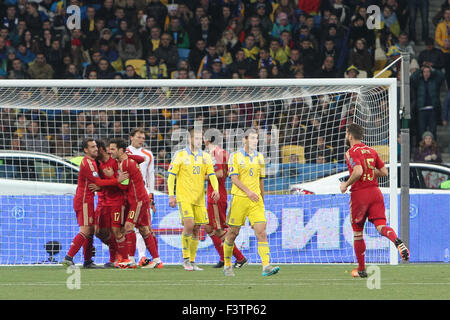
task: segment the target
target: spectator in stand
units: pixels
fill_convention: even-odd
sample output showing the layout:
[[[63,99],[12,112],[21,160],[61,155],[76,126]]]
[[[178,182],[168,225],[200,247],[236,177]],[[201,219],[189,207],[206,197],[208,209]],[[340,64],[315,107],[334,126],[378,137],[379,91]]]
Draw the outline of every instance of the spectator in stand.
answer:
[[[143,66],[141,72],[142,78],[151,79],[167,79],[168,77],[167,67],[165,63],[161,63],[154,53],[152,53],[148,55],[146,64]]]
[[[216,50],[216,46],[215,43],[210,43],[208,46],[207,53],[203,58],[200,63],[199,69],[198,69],[197,73],[197,77],[199,77],[202,72],[202,71],[206,69],[211,70],[213,61],[216,59],[220,59],[221,60],[223,65],[225,65],[225,59],[218,54]]]
[[[32,79],[52,79],[54,74],[54,70],[53,69],[46,61],[46,59],[44,53],[38,53],[35,60],[33,64],[29,66],[28,71],[29,74]]]
[[[444,55],[444,64],[447,83],[447,86],[450,86],[450,32],[446,31],[450,29],[450,7],[445,9],[444,16],[444,20],[440,23],[438,25],[436,29],[435,36],[436,43],[440,46],[442,51]]]
[[[260,57],[258,61],[258,68],[259,70],[262,66],[263,67],[270,69],[273,65],[278,65],[279,63],[276,59],[271,56],[269,48],[263,47],[260,51]]]
[[[225,46],[227,52],[233,57],[234,57],[236,53],[241,47],[241,45],[237,37],[233,31],[229,29],[228,29],[223,32],[221,40],[220,39],[221,44]]]
[[[87,77],[91,71],[97,71],[99,70],[99,66],[98,65],[101,59],[102,59],[102,55],[100,51],[94,51],[92,54],[92,59],[91,63],[86,66],[83,71],[83,75],[87,78]]]
[[[360,15],[357,15],[352,22],[350,28],[350,33],[349,48],[353,47],[356,40],[361,39],[365,39],[367,44],[367,48],[372,50],[375,46],[375,35],[373,31],[368,29],[366,24],[366,20]]]
[[[211,66],[211,79],[223,79],[227,78],[226,69],[223,65],[222,60],[219,58],[215,58]]]
[[[171,18],[170,23],[168,26],[167,32],[172,36],[173,42],[174,44],[177,48],[188,49],[190,48],[190,41],[188,33],[184,29],[182,25],[180,23],[180,18],[176,16],[175,16]]]
[[[54,142],[55,154],[58,156],[62,157],[71,156],[73,153],[72,139],[70,134],[71,130],[69,124],[70,123],[62,123],[60,128],[58,129],[58,133],[54,136],[53,140]]]
[[[269,53],[270,51],[270,56],[277,60],[278,61],[280,65],[284,65],[287,61],[288,60],[291,53],[290,47],[289,46],[283,47],[280,46],[280,43],[278,39],[271,39],[270,44]]]
[[[307,153],[307,159],[309,163],[316,163],[321,164],[326,163],[330,163],[334,161],[333,148],[330,146],[325,144],[325,138],[322,136],[318,136],[315,145],[314,143],[312,147],[310,153]]]
[[[331,56],[327,56],[323,62],[323,63],[319,71],[317,72],[316,77],[319,78],[336,78],[338,77],[337,70],[336,70],[334,58]]]
[[[425,50],[421,51],[419,55],[418,62],[420,67],[424,66],[428,66],[428,67],[440,70],[444,67],[444,56],[442,51],[438,49],[434,46],[434,41],[432,38],[428,38],[425,42]]]
[[[102,57],[99,61],[98,65],[97,78],[100,79],[113,79],[114,77],[115,70],[114,69],[108,61],[107,59],[103,58]]]
[[[429,131],[427,131],[422,134],[422,139],[418,147],[414,156],[414,161],[421,161],[435,163],[441,163],[442,160],[438,144],[434,139],[434,135]]]
[[[243,50],[245,55],[245,58],[249,58],[254,61],[256,62],[259,54],[260,48],[256,46],[255,39],[255,37],[251,34],[246,36],[245,41],[242,47]]]
[[[285,12],[280,12],[277,17],[276,21],[273,26],[271,32],[271,36],[277,39],[279,39],[282,31],[287,31],[291,33],[293,29],[292,25],[293,24],[289,23],[288,16]]]
[[[9,71],[8,79],[29,79],[30,77],[23,67],[23,63],[22,62],[19,58],[15,58],[12,63],[12,70]]]
[[[440,71],[431,69],[430,67],[425,66],[411,75],[411,90],[415,95],[415,110],[414,114],[418,122],[418,136],[420,136],[427,130],[432,132],[434,138],[436,135],[436,127],[438,120],[438,116],[441,111],[440,92],[441,86],[444,79],[444,75]]]
[[[82,79],[82,78],[75,65],[71,63],[71,64],[68,65],[66,70],[62,77],[64,79]]]
[[[159,1],[161,0],[150,0],[148,5],[147,6],[147,10],[146,12],[148,16],[154,16],[159,26],[164,26],[165,24],[165,20],[168,13],[168,8],[164,4]]]
[[[307,38],[301,40],[300,45],[300,59],[302,62],[304,66],[304,73],[306,78],[310,78],[314,77],[314,75],[318,66],[317,63],[317,53],[312,47],[311,41]]]
[[[33,35],[38,35],[41,29],[42,23],[41,15],[40,14],[38,10],[38,4],[35,2],[30,2],[26,3],[26,13],[24,19],[26,23],[28,29],[31,31]]]
[[[36,56],[30,49],[26,48],[25,44],[24,43],[20,43],[17,48],[16,55],[16,57],[20,59],[24,64],[24,65],[28,66],[29,64],[35,60]]]
[[[351,65],[352,66],[348,67],[345,73],[345,77],[348,78],[357,78],[360,73],[358,69],[355,66]]]
[[[51,48],[45,52],[45,56],[46,60],[50,66],[51,66],[55,73],[55,77],[58,78],[62,78],[64,73],[63,53],[59,39],[54,39],[51,43]]]
[[[363,39],[358,39],[355,44],[355,47],[351,50],[349,61],[349,65],[354,65],[357,69],[366,71],[369,78],[371,78],[373,74],[372,72],[374,64],[373,62],[373,58],[369,52],[366,47],[366,41]]]
[[[206,41],[204,42],[211,43],[215,43],[219,40],[220,36],[220,32],[215,28],[214,24],[210,23],[210,19],[209,17],[205,15],[200,18],[200,25],[193,29],[193,33],[191,35],[195,41],[199,39],[202,39]]]
[[[393,34],[397,39],[400,33],[401,32],[399,23],[396,15],[394,11],[388,6],[384,6],[381,17],[381,27],[389,29]],[[420,1],[422,0],[417,0]]]
[[[171,43],[172,39],[171,34],[164,32],[161,36],[161,45],[156,49],[154,53],[161,63],[165,63],[167,67],[168,74],[176,69],[178,62],[179,56],[177,47]]]
[[[118,46],[118,52],[121,59],[125,64],[127,60],[134,59],[142,59],[143,50],[141,42],[137,34],[135,34],[133,30],[129,29],[126,32],[124,37],[119,41]]]
[[[25,150],[30,151],[46,153],[50,153],[50,146],[49,141],[40,131],[39,123],[36,121],[31,121],[26,133],[23,138],[24,146],[25,146]]]
[[[404,32],[401,32],[398,38],[397,48],[398,48],[401,53],[406,53],[410,55],[410,58],[411,60],[415,58],[416,56],[416,54],[413,46],[409,41],[408,34]]]
[[[190,52],[188,57],[188,61],[191,68],[194,72],[198,71],[202,60],[204,56],[206,56],[208,53],[206,49],[206,42],[202,39],[200,39],[195,42],[195,46]]]
[[[291,49],[291,53],[290,57],[286,63],[282,66],[283,72],[288,78],[294,78],[297,72],[303,72],[304,67],[300,59],[300,50],[296,48]]]
[[[124,79],[142,79],[136,72],[133,66],[131,65],[127,65],[125,69],[125,74]]]
[[[417,42],[416,35],[416,22],[417,12],[419,9],[421,15],[422,35],[422,40],[424,41],[428,38],[429,34],[429,24],[428,20],[429,16],[429,0],[411,0],[408,2],[409,12],[409,32],[411,41]]]
[[[252,60],[248,58],[245,57],[244,49],[240,49],[236,52],[234,61],[227,67],[230,75],[235,74],[237,73],[241,78],[252,77],[256,74],[257,68],[256,63]]]

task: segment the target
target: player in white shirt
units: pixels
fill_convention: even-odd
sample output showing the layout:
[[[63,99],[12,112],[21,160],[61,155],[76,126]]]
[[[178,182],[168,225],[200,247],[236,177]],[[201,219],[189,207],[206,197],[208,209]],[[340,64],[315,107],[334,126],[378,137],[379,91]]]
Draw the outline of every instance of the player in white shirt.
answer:
[[[145,161],[139,165],[150,200],[150,217],[152,217],[155,212],[154,198],[153,193],[154,193],[155,179],[154,158],[152,153],[150,150],[143,148],[146,135],[143,129],[138,128],[133,130],[130,134],[131,144],[127,149],[127,152],[136,155],[144,156]],[[152,254],[153,260],[148,259],[145,257],[146,251],[146,246],[144,240],[138,231],[136,234],[136,242],[139,258],[139,265],[144,268],[162,268],[163,265],[159,257],[156,238],[151,227],[151,220],[150,225],[151,236],[154,240],[154,244],[150,253]]]

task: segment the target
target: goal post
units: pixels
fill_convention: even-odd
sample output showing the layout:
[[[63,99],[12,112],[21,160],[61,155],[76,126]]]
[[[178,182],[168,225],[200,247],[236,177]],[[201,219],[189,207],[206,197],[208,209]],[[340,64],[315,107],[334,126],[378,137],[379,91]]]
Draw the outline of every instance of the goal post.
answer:
[[[130,80],[0,80],[0,109],[3,132],[0,139],[4,142],[0,149],[12,150],[10,156],[0,156],[0,181],[11,186],[0,193],[0,210],[5,213],[0,240],[0,264],[26,264],[47,261],[46,246],[54,241],[60,244],[60,261],[77,229],[75,214],[71,206],[71,197],[58,183],[70,184],[70,169],[51,157],[56,155],[67,160],[82,155],[78,144],[83,137],[92,136],[102,139],[121,137],[128,139],[131,129],[142,126],[147,133],[146,143],[156,159],[156,212],[153,218],[162,260],[167,264],[181,262],[180,235],[181,226],[177,211],[168,207],[166,176],[171,155],[187,145],[185,136],[189,128],[202,126],[205,136],[210,136],[229,153],[240,151],[244,131],[255,127],[259,134],[258,151],[265,156],[267,175],[265,186],[267,196],[265,200],[269,242],[273,263],[354,263],[348,205],[349,194],[340,195],[338,174],[347,170],[344,159],[345,147],[344,143],[345,125],[350,122],[361,124],[367,133],[362,141],[376,149],[390,168],[390,176],[379,180],[384,192],[390,227],[399,231],[397,184],[397,79],[375,79],[312,79]],[[398,264],[398,254],[395,246],[377,234],[375,228],[367,224],[368,247],[366,257],[368,263]],[[246,224],[236,242],[252,264],[260,262],[251,228]],[[208,236],[202,232],[198,257],[200,263],[216,263],[218,256]],[[96,239],[96,259],[107,261],[108,250]],[[26,191],[28,179],[35,183],[49,183],[47,192],[43,186],[35,193]],[[23,151],[44,152],[46,157],[35,155]],[[231,185],[227,178],[228,191]]]

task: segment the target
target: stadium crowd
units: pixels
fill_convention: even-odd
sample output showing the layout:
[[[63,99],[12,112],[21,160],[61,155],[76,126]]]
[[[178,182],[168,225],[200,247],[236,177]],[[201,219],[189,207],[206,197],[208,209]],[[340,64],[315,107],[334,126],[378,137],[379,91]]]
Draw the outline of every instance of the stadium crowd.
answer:
[[[450,122],[450,93],[442,108],[440,94],[445,82],[449,83],[450,67],[450,1],[444,1],[440,12],[432,20],[436,27],[435,35],[430,35],[428,20],[429,0],[188,0],[180,1],[152,0],[3,0],[0,5],[0,79],[141,79],[308,78],[372,77],[405,52],[411,55],[412,128],[419,128],[414,133],[417,147],[425,132],[437,141],[436,126]],[[280,108],[275,104],[253,107],[244,104],[200,109],[192,114],[186,109],[131,111],[65,111],[57,113],[45,110],[1,109],[0,144],[3,148],[49,152],[62,156],[71,156],[78,152],[78,144],[85,136],[104,137],[126,136],[135,126],[143,126],[148,133],[147,143],[158,156],[158,160],[168,162],[170,133],[176,128],[192,126],[194,120],[204,120],[210,125],[225,128],[270,127],[276,118],[282,130],[280,144],[301,145],[310,150],[307,154],[320,151],[320,161],[339,161],[340,152],[333,143],[354,111],[351,106],[344,108],[340,95],[315,96],[306,109],[304,100],[298,99],[288,107]],[[378,5],[381,9],[381,29],[368,29],[369,5]],[[70,16],[63,4],[79,6],[81,15],[80,28],[69,29]],[[384,77],[400,77],[400,67],[399,62],[383,73]],[[420,39],[416,33],[416,22],[418,12],[424,21]],[[318,105],[321,109],[319,118],[308,110]],[[415,51],[418,43],[425,43],[426,49],[420,52]],[[39,101],[39,96],[48,94],[44,88],[33,101]],[[381,127],[388,119],[374,119]],[[317,161],[319,155],[315,154],[309,161]],[[313,141],[308,146],[303,141]]]

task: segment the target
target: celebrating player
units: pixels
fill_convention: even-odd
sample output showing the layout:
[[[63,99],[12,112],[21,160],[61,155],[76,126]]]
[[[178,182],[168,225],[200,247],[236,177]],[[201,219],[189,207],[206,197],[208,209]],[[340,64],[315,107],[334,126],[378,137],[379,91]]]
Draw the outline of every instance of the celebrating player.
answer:
[[[100,189],[96,184],[89,184],[90,191],[97,191],[98,199],[97,207],[95,213],[95,234],[104,244],[108,245],[110,252],[110,260],[104,267],[114,267],[118,249],[121,256],[128,256],[128,248],[126,247],[125,238],[121,230],[121,226],[123,223],[123,218],[126,200],[123,189],[127,187],[107,186]],[[100,177],[105,178],[116,177],[118,174],[118,163],[109,154],[109,149],[103,141],[96,141],[98,148],[98,158],[97,156]],[[136,155],[129,155],[132,159],[139,163],[144,161],[143,157]],[[119,242],[119,247],[117,247],[116,237]],[[112,228],[114,228],[113,232],[111,233]]]
[[[366,219],[373,223],[380,234],[393,242],[398,249],[402,260],[409,260],[409,251],[403,242],[397,236],[394,230],[386,225],[385,209],[383,196],[378,186],[377,178],[387,176],[388,172],[383,162],[379,157],[376,151],[361,142],[363,135],[363,127],[353,123],[347,126],[346,131],[346,144],[349,144],[350,148],[345,154],[350,176],[346,182],[342,182],[340,186],[341,193],[345,193],[348,187],[351,186],[350,206],[351,220],[354,237],[354,249],[358,263],[358,268],[352,271],[352,276],[357,277],[368,277],[365,268],[365,251],[366,247],[363,237],[364,226]]]
[[[110,141],[110,150],[111,156],[119,162],[119,173],[127,172],[129,175],[129,182],[127,190],[127,198],[129,209],[124,227],[126,240],[128,247],[128,259],[125,258],[126,261],[122,261],[122,265],[131,268],[135,268],[136,264],[134,260],[134,256],[136,251],[136,235],[134,231],[135,225],[138,229],[143,238],[147,248],[154,258],[157,254],[154,250],[155,246],[151,245],[151,241],[149,225],[150,221],[149,208],[149,199],[140,170],[139,164],[128,156],[126,152],[127,143],[122,139],[114,139]]]
[[[69,266],[74,265],[73,258],[83,245],[84,263],[84,268],[95,268],[96,266],[92,260],[92,250],[94,228],[93,226],[94,220],[94,199],[95,193],[88,188],[89,183],[94,183],[99,186],[108,186],[117,185],[128,178],[128,174],[124,173],[119,174],[118,178],[102,179],[99,177],[97,165],[95,160],[98,155],[98,149],[95,140],[90,137],[82,141],[82,146],[85,156],[81,162],[76,193],[73,203],[77,218],[77,220],[80,230],[73,240],[70,248],[62,263],[65,266]]]
[[[226,151],[211,141],[213,139],[209,138],[205,140],[205,144],[210,153],[213,163],[215,172],[219,185],[220,198],[218,202],[214,201],[211,196],[213,191],[211,183],[208,183],[207,204],[209,223],[205,225],[205,230],[211,238],[216,249],[220,257],[220,261],[213,268],[221,268],[224,266],[223,239],[226,233],[227,226],[225,225],[227,206],[227,191],[225,185],[225,181],[227,176],[228,164],[228,155]],[[233,250],[233,254],[236,259],[234,267],[236,268],[240,268],[248,264],[248,262],[239,249],[235,246]]]
[[[188,139],[188,146],[184,149],[177,152],[174,156],[168,170],[169,176],[168,180],[169,202],[170,207],[174,208],[178,204],[183,230],[181,238],[182,242],[183,266],[186,271],[203,271],[195,262],[199,240],[198,236],[201,225],[208,223],[208,217],[205,204],[205,195],[204,178],[207,174],[214,190],[210,195],[215,201],[219,201],[220,195],[218,189],[218,182],[214,170],[210,154],[202,152],[201,148],[203,140],[201,131],[191,129]],[[174,194],[175,177],[177,181],[176,186],[176,198]]]
[[[127,153],[144,157],[145,161],[139,165],[140,167],[146,189],[149,195],[150,209],[155,215],[154,194],[155,179],[154,160],[153,155],[151,151],[143,148],[145,140],[145,131],[140,128],[133,130],[130,134],[131,145],[127,149]],[[145,257],[146,247],[144,240],[139,232],[137,235],[137,246],[139,258],[139,266],[146,268],[162,268],[163,264],[160,259],[157,244],[157,240],[151,228],[151,218],[149,225],[150,233],[150,244],[152,247],[152,251],[156,254],[151,261]]]
[[[266,228],[267,221],[265,216],[264,199],[264,188],[265,168],[264,158],[262,154],[256,151],[258,142],[258,133],[253,129],[248,129],[244,136],[244,147],[239,151],[232,154],[229,159],[229,176],[233,184],[231,191],[232,197],[230,204],[226,223],[230,226],[223,245],[224,251],[224,272],[225,276],[235,276],[231,264],[231,257],[233,250],[235,240],[240,231],[240,227],[244,225],[247,216],[251,224],[258,242],[258,252],[262,262],[262,276],[269,276],[277,273],[281,269],[277,266],[274,267],[270,265],[270,251],[268,243]]]

